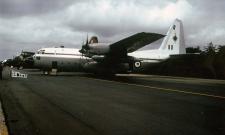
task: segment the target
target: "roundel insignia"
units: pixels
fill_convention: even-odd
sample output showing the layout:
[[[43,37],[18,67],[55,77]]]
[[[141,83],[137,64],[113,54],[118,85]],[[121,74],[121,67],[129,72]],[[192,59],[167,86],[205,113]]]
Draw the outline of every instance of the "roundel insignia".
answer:
[[[139,68],[141,66],[141,62],[135,62],[134,64],[136,68]]]
[[[176,34],[173,38],[174,41],[177,41],[177,37]]]

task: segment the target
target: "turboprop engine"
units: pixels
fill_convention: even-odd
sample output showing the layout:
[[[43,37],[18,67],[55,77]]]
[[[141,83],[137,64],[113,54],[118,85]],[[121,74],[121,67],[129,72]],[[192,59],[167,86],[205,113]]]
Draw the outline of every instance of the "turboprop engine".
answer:
[[[110,51],[110,47],[109,44],[103,43],[92,43],[94,44],[89,44],[89,53],[96,55],[102,55],[106,54]]]
[[[109,44],[105,43],[98,43],[98,38],[96,36],[92,36],[94,37],[91,37],[90,41],[88,43],[88,36],[87,39],[86,44],[82,45],[82,50],[81,48],[80,52],[88,56],[98,55],[102,55],[106,54],[110,51],[110,47]]]

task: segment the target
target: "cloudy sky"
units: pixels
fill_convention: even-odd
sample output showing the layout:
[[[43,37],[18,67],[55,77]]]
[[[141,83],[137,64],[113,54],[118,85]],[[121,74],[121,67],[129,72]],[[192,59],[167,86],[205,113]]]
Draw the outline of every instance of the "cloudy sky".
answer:
[[[69,47],[80,48],[82,43],[86,40],[86,35],[98,35],[100,42],[114,42],[135,33],[144,31],[165,34],[176,17],[183,21],[185,36],[185,41],[187,46],[203,45],[211,41],[216,44],[225,44],[225,0],[219,0],[215,1],[209,0],[0,0],[0,60],[13,57],[11,56],[19,54],[21,50],[34,51],[42,47],[50,47],[63,45]]]

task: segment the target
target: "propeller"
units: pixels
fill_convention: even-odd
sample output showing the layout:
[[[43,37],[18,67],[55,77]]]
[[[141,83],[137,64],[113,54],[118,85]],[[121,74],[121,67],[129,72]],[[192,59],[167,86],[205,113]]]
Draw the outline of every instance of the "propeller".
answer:
[[[86,53],[88,53],[86,52],[90,49],[88,41],[88,34],[87,36],[86,43],[82,45],[81,51],[80,49],[79,52],[83,54]]]

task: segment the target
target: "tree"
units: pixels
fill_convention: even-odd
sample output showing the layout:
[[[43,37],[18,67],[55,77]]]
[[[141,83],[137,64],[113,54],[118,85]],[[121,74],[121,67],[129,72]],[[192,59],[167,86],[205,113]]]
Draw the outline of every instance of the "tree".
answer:
[[[225,46],[219,46],[218,49],[218,53],[217,51],[216,56],[214,62],[214,67],[216,71],[217,77],[221,79],[225,79]]]
[[[212,42],[210,42],[207,47],[206,46],[204,52],[206,55],[213,56],[216,54],[216,49]]]
[[[225,58],[225,46],[220,45],[218,48],[218,53],[216,53],[220,56]]]

